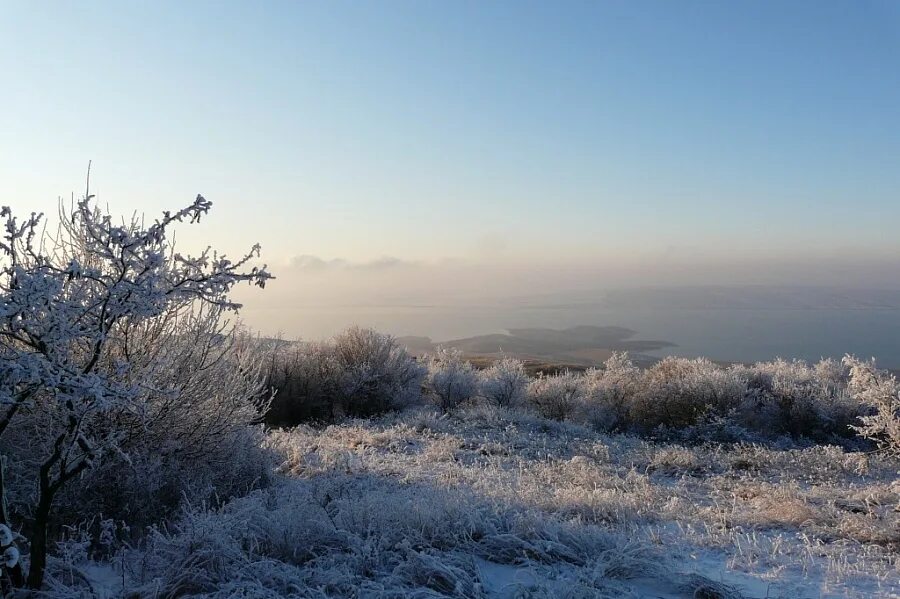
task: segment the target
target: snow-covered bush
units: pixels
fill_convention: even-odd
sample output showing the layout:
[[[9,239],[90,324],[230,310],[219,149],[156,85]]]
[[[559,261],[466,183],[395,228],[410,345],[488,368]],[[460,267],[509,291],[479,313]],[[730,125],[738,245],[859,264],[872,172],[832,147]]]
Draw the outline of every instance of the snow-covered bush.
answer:
[[[135,533],[140,533],[144,528],[172,517],[185,502],[206,502],[213,505],[271,483],[278,460],[274,453],[264,448],[265,436],[261,426],[248,426],[246,422],[224,421],[222,427],[232,429],[230,433],[221,435],[220,443],[205,454],[190,455],[177,449],[177,432],[160,446],[147,442],[130,448],[126,457],[113,455],[69,484],[58,496],[57,519],[63,522],[79,522],[98,514],[122,522],[127,522]]]
[[[587,402],[583,416],[585,420],[599,430],[609,431],[626,429],[629,425],[629,405],[634,399],[640,388],[642,375],[641,370],[633,364],[626,353],[615,352],[604,364],[602,369],[592,368],[585,372],[584,381],[587,397]]]
[[[278,349],[272,357],[267,374],[267,385],[276,391],[266,416],[267,423],[277,426],[289,426],[308,421],[330,421],[333,417],[333,408],[337,367],[332,346],[326,342],[306,342],[292,344]]]
[[[405,407],[420,400],[425,368],[390,336],[368,329],[353,327],[325,342],[299,343],[281,348],[273,358],[269,371],[269,384],[277,391],[266,419],[273,425],[295,425],[309,420],[332,421],[343,416],[366,417]]]
[[[519,360],[504,357],[479,373],[480,395],[492,404],[501,407],[511,407],[520,405],[524,400],[529,379],[525,371],[523,363]]]
[[[843,362],[830,358],[825,358],[813,365],[813,369],[818,382],[826,391],[830,395],[838,396],[846,389],[848,378],[848,372]]]
[[[460,350],[449,348],[440,348],[430,360],[428,364],[427,386],[437,405],[444,411],[449,411],[474,397],[478,391],[478,376],[472,365],[463,359]]]
[[[197,222],[212,206],[202,197],[178,212],[168,212],[148,226],[138,217],[120,224],[94,207],[90,193],[69,212],[62,212],[59,231],[51,237],[41,234],[41,215],[32,214],[21,223],[6,206],[0,212],[5,227],[0,245],[0,444],[15,476],[0,478],[0,494],[25,498],[25,505],[13,506],[13,517],[20,516],[29,541],[28,587],[39,588],[43,579],[55,505],[61,492],[111,454],[126,460],[130,449],[151,446],[161,452],[184,452],[184,456],[205,456],[206,449],[222,441],[260,405],[262,386],[256,370],[234,370],[228,378],[215,371],[220,359],[234,350],[233,337],[223,316],[241,306],[230,299],[230,290],[241,281],[262,287],[270,277],[264,268],[250,267],[259,247],[234,262],[208,249],[195,258],[175,253],[168,240],[176,222]],[[24,446],[12,441],[26,439]]]
[[[630,415],[635,426],[643,430],[651,430],[659,426],[678,428],[692,425],[709,413],[726,413],[740,403],[745,390],[744,382],[732,371],[724,369],[706,359],[700,358],[692,360],[668,356],[645,371],[641,387],[630,406]]]
[[[780,434],[826,441],[830,441],[838,437],[849,437],[852,433],[850,427],[860,413],[860,403],[849,398],[843,378],[843,371],[834,360],[824,360],[811,367],[804,361],[778,359],[770,362],[760,362],[748,367],[736,366],[731,369],[746,381],[745,397],[737,412],[736,418],[746,428],[772,435]]]
[[[338,409],[345,415],[364,417],[407,406],[419,402],[426,369],[390,336],[368,329],[353,327],[334,337],[333,343],[335,364],[338,370]]]
[[[875,360],[863,361],[848,355],[843,359],[843,363],[850,369],[849,391],[856,400],[871,408],[875,412],[859,416],[861,424],[851,427],[862,436],[875,441],[888,451],[896,456],[900,456],[900,385],[895,376],[885,371],[876,369]]]
[[[585,407],[587,395],[584,379],[580,375],[568,371],[555,375],[542,375],[530,382],[527,391],[527,403],[545,418],[556,420],[565,420],[569,419]]]

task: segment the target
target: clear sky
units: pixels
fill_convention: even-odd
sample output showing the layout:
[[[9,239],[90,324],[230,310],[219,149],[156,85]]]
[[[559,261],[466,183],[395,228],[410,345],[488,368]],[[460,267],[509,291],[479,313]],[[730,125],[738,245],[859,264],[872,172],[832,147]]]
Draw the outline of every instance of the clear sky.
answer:
[[[5,2],[0,13],[0,168],[5,203],[24,209],[52,209],[58,196],[81,191],[86,162],[93,159],[93,191],[115,212],[153,212],[183,204],[199,192],[215,202],[202,239],[235,251],[259,239],[270,263],[283,266],[285,286],[309,272],[328,268],[386,270],[397,264],[472,264],[473,268],[594,267],[641,273],[653,284],[654,264],[675,262],[691,270],[708,264],[712,282],[735,263],[754,271],[767,264],[827,267],[832,261],[893,264],[900,252],[900,2],[849,1],[843,2],[199,2]]]

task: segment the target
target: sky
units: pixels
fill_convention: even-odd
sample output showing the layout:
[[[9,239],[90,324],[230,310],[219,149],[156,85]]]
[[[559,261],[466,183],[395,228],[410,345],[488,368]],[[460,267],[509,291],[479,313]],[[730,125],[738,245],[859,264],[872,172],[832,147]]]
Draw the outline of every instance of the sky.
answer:
[[[155,213],[184,205],[200,192],[215,204],[207,221],[179,238],[186,244],[213,245],[235,254],[258,240],[277,277],[267,309],[303,302],[369,301],[490,293],[518,294],[619,285],[784,283],[898,287],[900,266],[900,2],[879,0],[846,2],[421,2],[4,2],[0,16],[0,174],[4,203],[22,211],[55,211],[58,198],[82,193],[87,163],[92,160],[91,191],[116,214]]]

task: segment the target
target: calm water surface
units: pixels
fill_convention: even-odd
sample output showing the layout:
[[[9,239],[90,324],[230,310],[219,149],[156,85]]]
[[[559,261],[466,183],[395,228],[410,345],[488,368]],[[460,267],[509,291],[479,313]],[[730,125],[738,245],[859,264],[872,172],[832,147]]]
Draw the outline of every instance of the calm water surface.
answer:
[[[313,316],[300,322],[305,338],[327,336],[351,324],[369,326],[398,335],[420,335],[440,341],[497,332],[516,327],[539,327],[562,328],[580,325],[623,326],[637,331],[634,338],[669,341],[677,346],[650,353],[654,355],[706,356],[714,359],[733,361],[757,361],[780,357],[816,360],[822,357],[840,357],[849,352],[862,357],[875,357],[882,367],[900,368],[900,310],[894,309],[645,309],[635,310],[606,308],[598,304],[548,304],[509,306],[363,306],[318,308]]]

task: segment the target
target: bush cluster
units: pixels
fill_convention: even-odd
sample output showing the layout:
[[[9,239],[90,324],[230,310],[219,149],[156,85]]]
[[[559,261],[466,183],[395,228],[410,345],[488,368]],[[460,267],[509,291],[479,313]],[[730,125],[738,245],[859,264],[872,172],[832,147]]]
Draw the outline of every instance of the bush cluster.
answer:
[[[865,436],[890,447],[897,442],[897,382],[873,366],[848,357],[843,364],[830,358],[811,365],[801,361],[776,360],[748,365],[721,366],[707,359],[665,358],[647,368],[639,368],[624,353],[614,353],[603,366],[580,373],[566,371],[529,377],[521,361],[505,357],[478,371],[457,349],[440,349],[426,361],[417,361],[391,337],[355,327],[324,343],[293,344],[276,353],[268,379],[277,392],[267,419],[271,425],[292,425],[308,421],[331,421],[344,416],[365,417],[428,401],[446,413],[476,401],[503,408],[529,409],[548,419],[573,421],[602,431],[716,440],[756,440],[786,438],[846,444]]]
[[[288,426],[310,421],[330,422],[343,417],[368,417],[419,402],[426,368],[397,343],[393,337],[368,329],[354,327],[325,342],[299,343],[288,345],[275,352],[269,369],[268,382],[275,394],[265,420],[269,425]]]
[[[529,385],[525,403],[545,417],[560,420],[574,420],[604,431],[652,434],[692,432],[715,425],[732,431],[742,430],[754,438],[790,437],[832,442],[852,438],[860,419],[871,410],[848,391],[848,373],[835,360],[825,360],[811,366],[801,361],[776,361],[724,367],[705,359],[666,358],[645,369],[637,368],[625,354],[614,354],[602,368],[591,369],[580,375],[570,373],[536,378]]]
[[[48,527],[51,539],[73,523],[95,521],[100,514],[109,521],[127,522],[134,534],[177,513],[186,500],[216,504],[268,484],[276,464],[272,452],[263,448],[264,431],[257,424],[267,405],[260,368],[269,350],[265,345],[241,332],[206,340],[198,347],[196,336],[188,334],[201,325],[183,316],[178,334],[170,337],[144,332],[145,338],[130,355],[133,362],[155,360],[166,365],[142,381],[144,398],[139,415],[122,410],[108,411],[106,419],[94,422],[89,432],[95,436],[115,436],[118,445],[62,488],[55,501],[55,517]],[[52,450],[52,439],[37,432],[58,429],[64,420],[52,397],[39,396],[21,409],[13,426],[9,426],[0,442],[0,452],[5,458],[5,497],[10,515],[30,531],[32,506],[37,500],[39,489],[31,480],[31,473],[40,467],[42,456]]]

